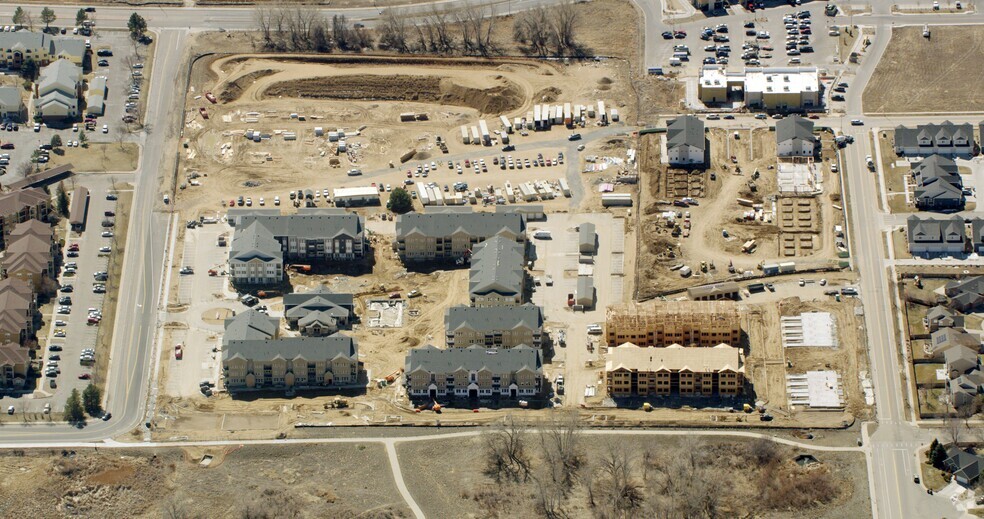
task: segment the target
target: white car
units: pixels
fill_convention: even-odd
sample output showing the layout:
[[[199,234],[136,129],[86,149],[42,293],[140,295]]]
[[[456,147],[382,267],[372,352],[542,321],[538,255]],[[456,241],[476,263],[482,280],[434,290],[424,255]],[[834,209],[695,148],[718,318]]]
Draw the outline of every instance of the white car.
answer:
[[[859,119],[854,119],[852,120],[851,121],[851,125],[857,126],[861,126],[865,124],[864,123],[863,120]]]
[[[111,252],[111,247],[109,246],[104,246],[99,249],[99,252],[103,253],[107,253]]]
[[[110,131],[109,130],[108,124],[104,124],[102,127],[102,133],[106,134]]]
[[[275,196],[274,200],[274,204],[275,206],[279,206],[281,202],[279,196]]]
[[[260,206],[264,206],[265,204],[265,199],[262,197],[260,197],[258,202]]]
[[[101,236],[105,238],[110,238],[114,236],[114,233],[109,231],[105,231],[101,233]]]

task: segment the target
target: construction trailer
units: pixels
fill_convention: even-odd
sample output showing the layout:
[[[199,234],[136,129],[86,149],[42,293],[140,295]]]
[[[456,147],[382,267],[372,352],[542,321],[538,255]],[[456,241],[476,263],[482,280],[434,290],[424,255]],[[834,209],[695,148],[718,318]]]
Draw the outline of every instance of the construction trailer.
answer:
[[[480,132],[478,126],[471,126],[471,144],[481,144],[481,139]]]
[[[568,102],[564,104],[563,110],[564,124],[569,127],[573,125],[573,116],[572,112],[571,103]]]
[[[730,345],[739,344],[741,335],[740,318],[737,304],[733,301],[650,301],[609,306],[607,313],[605,335],[610,348],[629,341],[640,346],[664,347],[673,344],[701,347],[712,347],[722,343]]]
[[[559,181],[560,188],[562,192],[565,197],[571,197],[572,195],[568,182],[564,178],[560,178]]]
[[[359,187],[337,188],[333,189],[333,200],[336,207],[344,207],[374,205],[380,205],[380,201],[378,189],[371,186]]]
[[[599,122],[603,125],[608,124],[608,116],[606,110],[604,101],[599,100],[597,104],[598,104],[598,114]]]
[[[533,114],[534,126],[534,130],[538,131],[543,129],[542,126],[541,109],[541,105],[535,103]]]
[[[633,204],[632,195],[628,193],[605,193],[601,195],[601,199],[603,207],[624,206],[632,206]]]
[[[509,134],[513,133],[513,125],[506,116],[500,116],[500,121],[502,125],[504,131]]]
[[[461,128],[461,132],[462,140],[463,144],[470,144],[470,138],[468,128],[466,125],[462,125]]]
[[[479,122],[479,126],[482,144],[486,146],[491,146],[491,138],[490,134],[486,120],[482,119]]]

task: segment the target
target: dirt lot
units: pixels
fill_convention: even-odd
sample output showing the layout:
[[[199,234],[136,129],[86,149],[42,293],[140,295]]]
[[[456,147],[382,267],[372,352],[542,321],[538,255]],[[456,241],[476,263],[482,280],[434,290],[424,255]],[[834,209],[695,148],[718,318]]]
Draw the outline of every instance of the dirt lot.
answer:
[[[800,452],[782,446],[774,450],[757,443],[722,439],[693,439],[674,437],[638,437],[593,435],[584,437],[580,469],[575,471],[574,482],[564,487],[568,493],[558,503],[568,517],[612,516],[606,506],[609,480],[603,467],[604,459],[627,460],[629,477],[638,490],[637,514],[622,509],[617,515],[622,517],[649,516],[682,517],[691,516],[680,505],[689,490],[702,493],[693,500],[703,502],[710,496],[717,515],[731,517],[788,517],[792,508],[810,517],[870,517],[864,456],[845,453],[816,453],[819,464],[800,468],[792,459]],[[483,472],[486,458],[484,438],[471,438],[399,444],[397,448],[403,470],[417,475],[407,481],[409,489],[427,517],[508,517],[529,516],[538,506],[538,496],[553,495],[552,480],[543,472],[539,438],[526,438],[536,447],[528,450],[534,461],[533,480],[525,483],[497,482]],[[692,465],[675,463],[670,458],[704,460]],[[667,477],[687,484],[666,486]],[[592,507],[587,496],[590,485],[596,505]],[[449,458],[457,460],[452,466],[446,462]],[[716,488],[715,492],[705,493],[706,488]]]
[[[88,148],[63,148],[63,154],[54,153],[50,154],[49,168],[68,163],[72,163],[76,171],[85,172],[129,172],[135,170],[138,165],[140,149],[136,143],[123,143],[121,147],[120,143],[90,143]]]
[[[7,451],[2,454],[0,489],[6,515],[26,517],[56,516],[101,517],[290,517],[389,518],[412,517],[395,486],[383,445],[368,443],[345,445],[250,446],[202,449],[153,449],[74,451],[64,456],[61,451]],[[199,465],[205,455],[213,456],[207,468]]]
[[[933,26],[931,39],[922,37],[922,28],[913,26],[894,29],[888,46],[864,92],[863,102],[866,113],[981,111],[984,107],[984,34],[974,26]]]
[[[640,168],[643,173],[640,208],[640,227],[646,235],[640,246],[637,276],[640,297],[645,298],[657,292],[677,289],[735,278],[727,269],[730,262],[738,273],[757,270],[762,263],[795,259],[799,267],[827,265],[837,256],[832,227],[843,223],[842,213],[831,206],[840,203],[839,176],[831,173],[829,166],[830,154],[825,151],[821,161],[814,163],[822,174],[823,194],[812,198],[800,197],[776,198],[777,189],[775,133],[763,129],[739,131],[739,139],[734,139],[733,132],[712,128],[707,134],[710,145],[710,167],[706,170],[679,170],[668,167],[660,161],[660,134],[646,135],[640,141]],[[751,208],[737,204],[739,198],[761,205],[763,209],[751,220],[745,216]],[[670,204],[687,193],[699,201],[699,205],[681,208]],[[791,226],[783,227],[783,212],[788,208],[795,215],[806,215],[810,220],[794,219]],[[693,277],[684,277],[670,268],[680,264],[689,265],[694,272]],[[742,252],[743,244],[754,239],[757,246],[749,253]],[[676,212],[676,218],[672,223],[663,215],[667,211]],[[703,272],[699,267],[702,260],[707,262],[709,271]],[[679,226],[680,236],[673,236],[675,226]]]

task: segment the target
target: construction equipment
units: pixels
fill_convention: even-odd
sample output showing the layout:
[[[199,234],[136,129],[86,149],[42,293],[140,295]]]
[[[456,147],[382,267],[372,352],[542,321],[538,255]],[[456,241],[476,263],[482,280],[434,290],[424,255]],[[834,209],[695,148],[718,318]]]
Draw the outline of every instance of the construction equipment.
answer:
[[[286,267],[290,270],[301,273],[308,273],[312,270],[311,265],[297,264],[291,264]]]
[[[209,116],[207,111],[204,107],[200,107],[199,110],[200,114],[202,115],[203,119],[209,119]]]
[[[214,277],[218,275],[218,273],[216,269],[210,269],[208,270],[208,274],[210,277]]]
[[[276,297],[282,294],[280,291],[272,290],[261,290],[257,292],[257,297],[263,298]]]
[[[217,103],[217,99],[216,98],[212,93],[213,92],[206,92],[205,94],[205,98],[210,102],[213,104]]]
[[[387,383],[392,384],[399,377],[402,372],[402,369],[399,369],[386,376],[385,379]]]

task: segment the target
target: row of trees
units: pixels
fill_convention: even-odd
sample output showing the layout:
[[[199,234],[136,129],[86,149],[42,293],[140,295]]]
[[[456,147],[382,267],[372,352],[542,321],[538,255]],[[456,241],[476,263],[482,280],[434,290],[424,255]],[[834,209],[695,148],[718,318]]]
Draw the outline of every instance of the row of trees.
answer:
[[[101,392],[97,386],[89,384],[80,395],[78,389],[74,387],[65,405],[64,414],[65,420],[73,424],[83,423],[85,420],[85,414],[94,417],[98,416],[102,414],[101,401]]]
[[[295,6],[260,7],[255,10],[255,20],[261,36],[263,49],[275,51],[327,52],[370,50],[376,48],[409,54],[463,55],[491,56],[504,54],[505,46],[497,29],[499,18],[494,6],[465,6],[450,8],[433,6],[427,14],[410,17],[398,10],[388,9],[384,11],[373,36],[362,24],[349,22],[344,15],[325,18],[318,10]],[[539,7],[516,16],[513,29],[513,39],[523,53],[535,56],[566,56],[581,57],[587,54],[586,48],[577,41],[576,34],[581,22],[574,2],[548,7]]]

